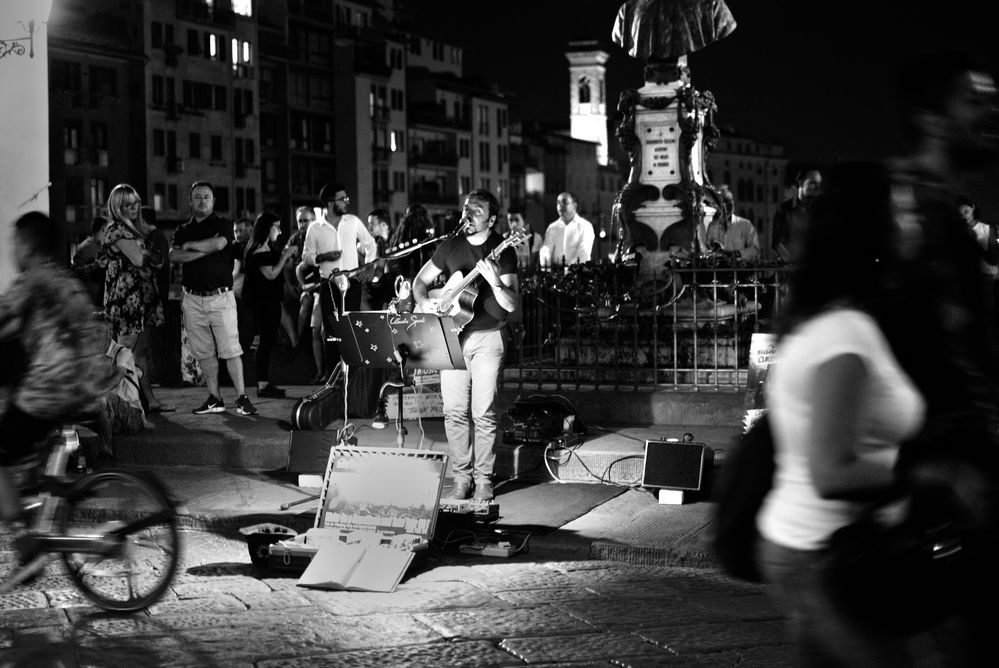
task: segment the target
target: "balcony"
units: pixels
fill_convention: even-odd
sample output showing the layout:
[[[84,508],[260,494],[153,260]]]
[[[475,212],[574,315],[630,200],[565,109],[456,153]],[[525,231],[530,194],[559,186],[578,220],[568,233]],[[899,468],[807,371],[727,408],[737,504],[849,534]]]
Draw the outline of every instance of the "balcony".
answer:
[[[458,208],[459,198],[456,193],[443,193],[432,185],[425,185],[421,187],[415,187],[410,193],[410,201],[428,204],[435,204]]]
[[[194,22],[215,25],[221,27],[232,27],[235,23],[235,13],[230,9],[222,9],[209,6],[205,0],[177,0],[176,5],[177,18]]]
[[[433,127],[471,131],[472,126],[471,119],[450,116],[436,103],[410,103],[408,116],[411,124],[421,124]]]
[[[409,157],[409,162],[410,166],[423,165],[440,166],[444,167],[457,168],[458,164],[458,154],[452,151],[439,151],[429,150],[427,151],[411,151]]]

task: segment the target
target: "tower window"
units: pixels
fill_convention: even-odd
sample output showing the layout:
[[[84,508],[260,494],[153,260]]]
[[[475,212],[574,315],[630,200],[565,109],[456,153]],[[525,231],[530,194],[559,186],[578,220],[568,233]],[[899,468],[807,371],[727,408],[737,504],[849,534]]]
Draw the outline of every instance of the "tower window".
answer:
[[[578,100],[580,104],[586,104],[590,103],[591,97],[591,92],[589,82],[585,76],[580,79],[578,90]]]

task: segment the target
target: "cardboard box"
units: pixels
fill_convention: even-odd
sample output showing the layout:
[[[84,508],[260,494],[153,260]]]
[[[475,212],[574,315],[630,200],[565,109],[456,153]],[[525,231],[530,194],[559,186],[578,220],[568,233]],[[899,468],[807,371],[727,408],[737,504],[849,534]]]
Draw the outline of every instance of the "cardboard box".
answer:
[[[269,565],[276,570],[304,570],[298,584],[305,587],[392,592],[412,562],[416,552],[427,548],[434,531],[448,456],[440,452],[399,448],[338,446],[332,447],[313,528],[304,534],[269,546]]]
[[[417,388],[409,387],[404,389],[403,396],[403,419],[430,418],[443,417],[443,404],[439,383],[423,385]],[[398,391],[386,391],[386,415],[393,420],[398,416]]]

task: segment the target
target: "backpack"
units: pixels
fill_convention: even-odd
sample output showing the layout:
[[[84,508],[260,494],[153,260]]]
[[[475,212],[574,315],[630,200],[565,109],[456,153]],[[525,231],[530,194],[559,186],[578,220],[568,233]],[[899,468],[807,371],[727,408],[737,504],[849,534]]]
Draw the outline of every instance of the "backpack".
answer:
[[[518,397],[514,402],[514,406],[507,410],[502,419],[503,443],[543,444],[565,433],[586,434],[586,428],[572,403],[565,396],[534,394],[525,399]]]
[[[769,419],[764,412],[750,428],[737,439],[732,452],[725,460],[720,477],[715,515],[714,551],[723,570],[732,577],[756,583],[763,581],[755,556],[758,535],[756,518],[764,500],[772,486],[775,469],[773,436]]]

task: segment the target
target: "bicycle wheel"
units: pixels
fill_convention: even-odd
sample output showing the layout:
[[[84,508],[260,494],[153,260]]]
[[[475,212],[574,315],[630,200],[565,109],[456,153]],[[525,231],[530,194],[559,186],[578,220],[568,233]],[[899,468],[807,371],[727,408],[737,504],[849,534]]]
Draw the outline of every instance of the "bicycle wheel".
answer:
[[[74,487],[62,506],[61,529],[65,536],[104,536],[112,548],[107,554],[85,553],[64,553],[63,558],[69,574],[85,595],[101,608],[114,611],[135,611],[144,609],[158,600],[170,584],[176,572],[180,550],[176,511],[161,483],[150,474],[136,471],[106,470],[83,477]]]

